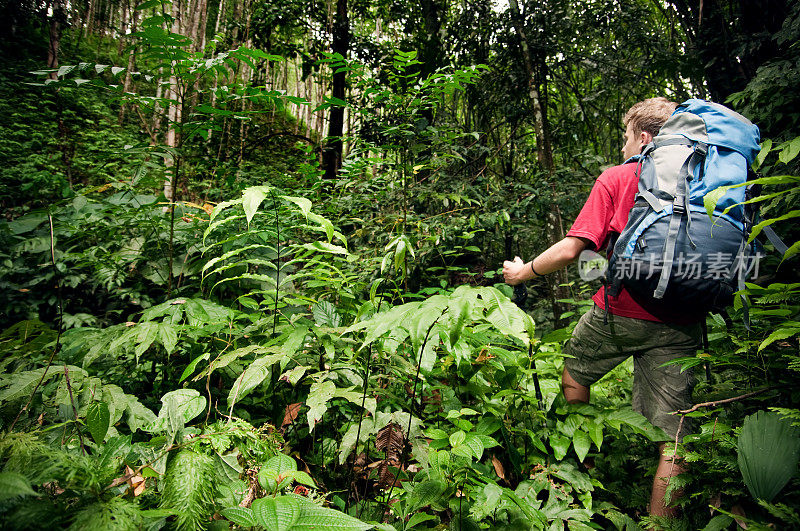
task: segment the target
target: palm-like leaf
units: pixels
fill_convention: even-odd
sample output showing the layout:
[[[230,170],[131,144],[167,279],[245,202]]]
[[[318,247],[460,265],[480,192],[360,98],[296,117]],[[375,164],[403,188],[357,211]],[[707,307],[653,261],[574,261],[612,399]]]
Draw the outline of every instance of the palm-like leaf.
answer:
[[[745,483],[753,496],[768,502],[772,500],[795,473],[800,455],[800,430],[792,426],[788,420],[773,412],[760,411],[745,418],[738,440],[738,463]]]

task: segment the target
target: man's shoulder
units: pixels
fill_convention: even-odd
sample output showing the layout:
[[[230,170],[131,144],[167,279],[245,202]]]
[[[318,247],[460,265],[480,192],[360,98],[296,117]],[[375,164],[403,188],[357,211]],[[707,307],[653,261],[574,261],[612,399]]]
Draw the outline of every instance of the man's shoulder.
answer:
[[[601,183],[612,195],[626,191],[638,183],[638,179],[637,170],[638,164],[634,163],[624,163],[624,164],[613,166],[607,169],[598,177],[597,182]]]
[[[608,168],[602,172],[598,179],[604,181],[611,181],[615,180],[635,178],[638,165],[636,162],[627,162],[622,164],[613,166]]]

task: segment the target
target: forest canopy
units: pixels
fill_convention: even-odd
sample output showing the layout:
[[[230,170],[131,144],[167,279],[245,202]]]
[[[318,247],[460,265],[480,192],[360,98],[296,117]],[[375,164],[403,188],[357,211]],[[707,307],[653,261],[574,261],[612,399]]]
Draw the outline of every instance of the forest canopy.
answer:
[[[800,1],[580,0],[325,0],[0,0],[0,526],[9,529],[399,529],[800,529],[800,282],[798,275],[800,186]],[[500,273],[503,261],[520,255],[526,261],[564,238],[602,171],[623,162],[624,115],[633,104],[650,97],[712,100],[739,112],[760,128],[760,150],[752,166],[750,204],[760,212],[750,232],[761,261],[732,306],[706,315],[704,348],[675,362],[695,375],[694,407],[674,414],[693,423],[689,436],[665,433],[631,408],[633,364],[630,359],[592,386],[591,404],[568,404],[560,390],[566,344],[601,280],[584,281],[575,266],[533,279],[515,293]],[[649,491],[662,443],[687,465],[666,489],[682,515],[676,520],[648,516]],[[769,226],[787,243],[785,248],[764,237]]]

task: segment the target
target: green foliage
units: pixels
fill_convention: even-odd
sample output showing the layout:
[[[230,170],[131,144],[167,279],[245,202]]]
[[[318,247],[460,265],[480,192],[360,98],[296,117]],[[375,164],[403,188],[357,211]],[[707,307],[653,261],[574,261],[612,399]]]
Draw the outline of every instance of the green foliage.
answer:
[[[120,498],[113,498],[107,502],[98,502],[89,506],[78,512],[69,529],[77,531],[89,531],[99,529],[105,529],[117,531],[133,531],[141,528],[143,521],[143,515],[134,502]]]
[[[173,510],[177,513],[176,528],[181,530],[196,529],[204,529],[213,511],[214,473],[214,460],[207,455],[190,450],[185,449],[178,452],[169,462],[164,479],[164,488],[160,502],[161,507]]]
[[[2,472],[0,475],[0,498],[2,501],[19,496],[25,496],[36,495],[36,492],[31,488],[30,483],[26,477],[21,474],[13,472]]]
[[[737,445],[739,466],[747,486],[754,498],[771,502],[778,493],[795,473],[800,456],[800,431],[794,427],[777,413],[761,411],[749,416],[743,422]]]
[[[351,5],[352,57],[326,53],[320,38],[331,24],[299,3],[210,6],[208,31],[218,14],[220,32],[200,51],[171,29],[172,17],[158,1],[138,6],[143,19],[125,40],[135,54],[131,69],[108,40],[73,29],[57,69],[37,73],[41,85],[17,97],[18,82],[0,63],[0,199],[7,216],[0,224],[0,287],[4,295],[0,337],[0,526],[23,530],[46,522],[54,528],[218,528],[233,525],[271,529],[433,529],[635,529],[646,507],[659,431],[627,407],[633,371],[627,363],[593,386],[593,405],[569,406],[559,394],[567,329],[549,331],[546,297],[534,297],[533,317],[509,301],[507,286],[492,286],[500,259],[541,249],[555,233],[554,205],[568,224],[602,165],[614,160],[623,110],[641,97],[705,86],[698,61],[683,66],[685,34],[672,11],[656,5],[539,3],[526,6],[526,27],[554,145],[555,174],[544,173],[537,152],[542,140],[534,129],[518,38],[506,15],[482,1],[462,5],[432,2],[433,13],[400,4]],[[695,432],[677,446],[692,468],[670,485],[684,489],[688,527],[714,529],[730,525],[732,505],[744,503],[751,526],[797,527],[797,509],[791,502],[748,504],[748,485],[738,476],[737,447],[744,417],[768,404],[788,422],[796,422],[800,286],[785,272],[798,248],[791,222],[797,215],[797,142],[787,127],[765,142],[759,159],[762,217],[753,233],[770,224],[789,237],[791,248],[780,261],[764,260],[768,281],[748,285],[752,331],[719,315],[709,318],[711,349],[681,362],[688,368],[708,364],[710,377],[697,386],[697,401],[729,398],[769,386],[761,395],[694,412]],[[777,124],[791,123],[791,56],[769,62],[735,101]],[[350,119],[346,156],[336,180],[321,180],[316,124],[331,108],[345,106]],[[344,101],[323,94],[317,107],[279,83],[297,74],[310,98],[331,72],[345,73],[351,90]],[[776,37],[783,53],[796,29],[793,14]],[[448,36],[447,59],[430,53],[443,34]],[[267,51],[240,46],[233,29]],[[791,477],[783,488],[788,501],[799,491]],[[170,200],[161,193],[166,179],[178,192]],[[162,136],[175,130],[178,141],[167,146]],[[708,503],[721,507],[709,522]]]
[[[270,530],[281,531],[298,531],[306,529],[315,529],[323,527],[334,531],[355,531],[371,529],[375,526],[362,522],[339,511],[318,506],[305,498],[293,495],[284,495],[255,500],[250,509],[235,507],[225,509],[222,514],[236,524],[247,527],[258,525]]]

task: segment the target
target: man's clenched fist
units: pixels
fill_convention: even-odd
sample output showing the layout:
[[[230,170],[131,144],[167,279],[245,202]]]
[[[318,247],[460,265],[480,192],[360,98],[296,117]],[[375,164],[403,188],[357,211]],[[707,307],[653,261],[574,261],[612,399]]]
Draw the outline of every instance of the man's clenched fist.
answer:
[[[513,261],[506,260],[503,264],[503,274],[505,282],[510,285],[513,286],[517,285],[527,280],[531,275],[526,274],[531,268],[523,262],[521,258],[517,256]]]

